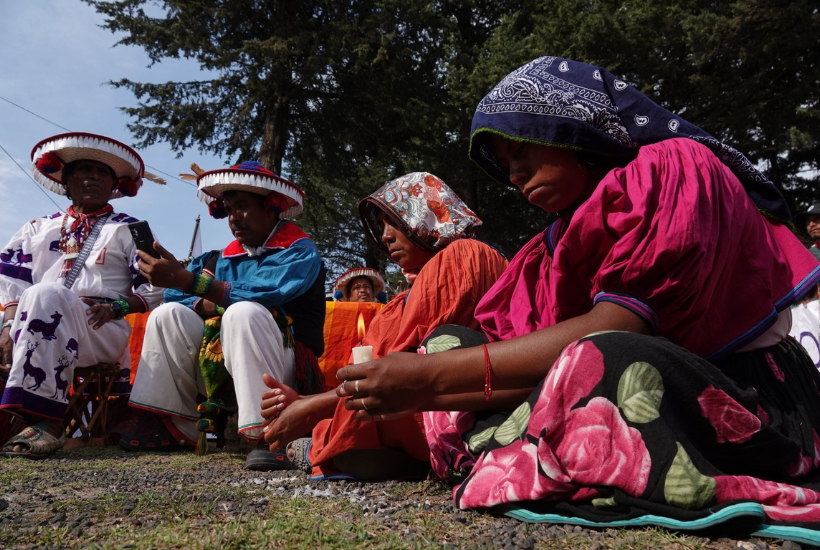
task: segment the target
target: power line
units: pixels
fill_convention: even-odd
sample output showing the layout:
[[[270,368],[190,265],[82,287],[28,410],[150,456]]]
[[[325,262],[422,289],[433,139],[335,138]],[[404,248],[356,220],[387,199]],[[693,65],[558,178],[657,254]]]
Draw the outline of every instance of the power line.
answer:
[[[14,164],[18,166],[35,185],[58,209],[62,211],[64,209],[59,205],[58,205],[40,184],[34,180],[31,176],[13,157],[0,143],[0,149],[11,159]]]
[[[44,117],[1,96],[0,99],[44,121],[68,132],[73,131]],[[188,185],[196,188],[196,185],[188,181],[183,180],[180,178],[167,173],[154,167],[145,164],[145,166],[153,171],[164,175]]]
[[[64,130],[70,132],[71,130],[60,125],[37,114],[1,96],[0,99],[1,99],[22,110],[30,114]]]

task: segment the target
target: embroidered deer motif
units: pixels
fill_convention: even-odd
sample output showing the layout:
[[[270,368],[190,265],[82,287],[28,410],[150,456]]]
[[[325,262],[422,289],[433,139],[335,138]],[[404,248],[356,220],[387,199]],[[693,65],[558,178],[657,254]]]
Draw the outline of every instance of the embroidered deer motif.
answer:
[[[20,265],[31,262],[33,258],[31,254],[23,254],[22,245],[16,249],[6,249],[4,252],[0,253],[0,261],[6,263],[10,263]],[[16,261],[12,259],[15,255],[15,252],[17,257]]]
[[[42,339],[47,340],[56,340],[56,330],[59,325],[62,315],[56,311],[51,317],[54,321],[48,323],[39,319],[34,319],[28,324],[27,331],[33,335],[36,331],[42,333]]]
[[[46,375],[44,370],[31,364],[31,358],[34,351],[39,345],[39,343],[34,343],[28,342],[27,345],[26,360],[23,365],[24,376],[23,381],[28,376],[34,378],[35,383],[26,389],[37,391],[46,378]]]
[[[73,356],[76,361],[78,358],[78,349],[79,345],[76,339],[70,338],[67,344],[65,349],[69,351]]]
[[[73,365],[73,362],[67,356],[62,356],[58,361],[58,365],[55,369],[54,375],[56,383],[56,389],[53,398],[57,398],[57,394],[62,390],[62,399],[66,400],[66,393],[69,383],[69,382],[61,377],[61,373],[66,369]]]

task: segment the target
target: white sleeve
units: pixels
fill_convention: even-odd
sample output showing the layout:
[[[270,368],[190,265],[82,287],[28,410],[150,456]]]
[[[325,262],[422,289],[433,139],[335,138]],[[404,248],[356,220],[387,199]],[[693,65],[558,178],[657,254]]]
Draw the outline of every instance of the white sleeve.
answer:
[[[0,303],[4,308],[16,304],[23,292],[33,284],[33,276],[32,272],[34,251],[32,242],[32,238],[36,232],[38,219],[26,224],[19,230],[15,234],[8,243],[0,252]]]

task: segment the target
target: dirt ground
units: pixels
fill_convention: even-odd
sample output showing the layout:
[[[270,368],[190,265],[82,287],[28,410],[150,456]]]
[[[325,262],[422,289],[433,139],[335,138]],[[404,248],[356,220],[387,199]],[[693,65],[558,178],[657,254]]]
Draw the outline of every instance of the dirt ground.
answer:
[[[367,483],[310,481],[306,474],[288,471],[265,473],[244,470],[244,454],[219,452],[196,458],[192,453],[158,454],[133,454],[112,446],[61,451],[48,460],[0,459],[0,548],[356,548],[364,546],[378,548],[496,548],[513,549],[556,548],[615,549],[660,548],[734,550],[778,549],[793,550],[801,546],[790,542],[707,537],[655,529],[598,531],[568,526],[523,523],[513,519],[483,513],[458,511],[453,508],[450,489],[436,481]]]

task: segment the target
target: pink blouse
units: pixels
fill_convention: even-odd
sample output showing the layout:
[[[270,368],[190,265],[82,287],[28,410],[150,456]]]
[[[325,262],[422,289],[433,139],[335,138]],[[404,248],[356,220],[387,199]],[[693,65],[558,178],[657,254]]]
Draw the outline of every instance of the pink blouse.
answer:
[[[602,180],[591,197],[579,207],[568,222],[561,218],[532,240],[514,258],[506,271],[479,303],[475,316],[491,340],[509,339],[587,313],[597,302],[608,301],[626,307],[644,319],[655,333],[709,360],[717,360],[747,345],[774,323],[778,314],[820,281],[820,265],[785,225],[772,222],[760,214],[734,174],[706,147],[693,140],[680,138],[642,147],[636,159],[624,168],[613,170]]]

